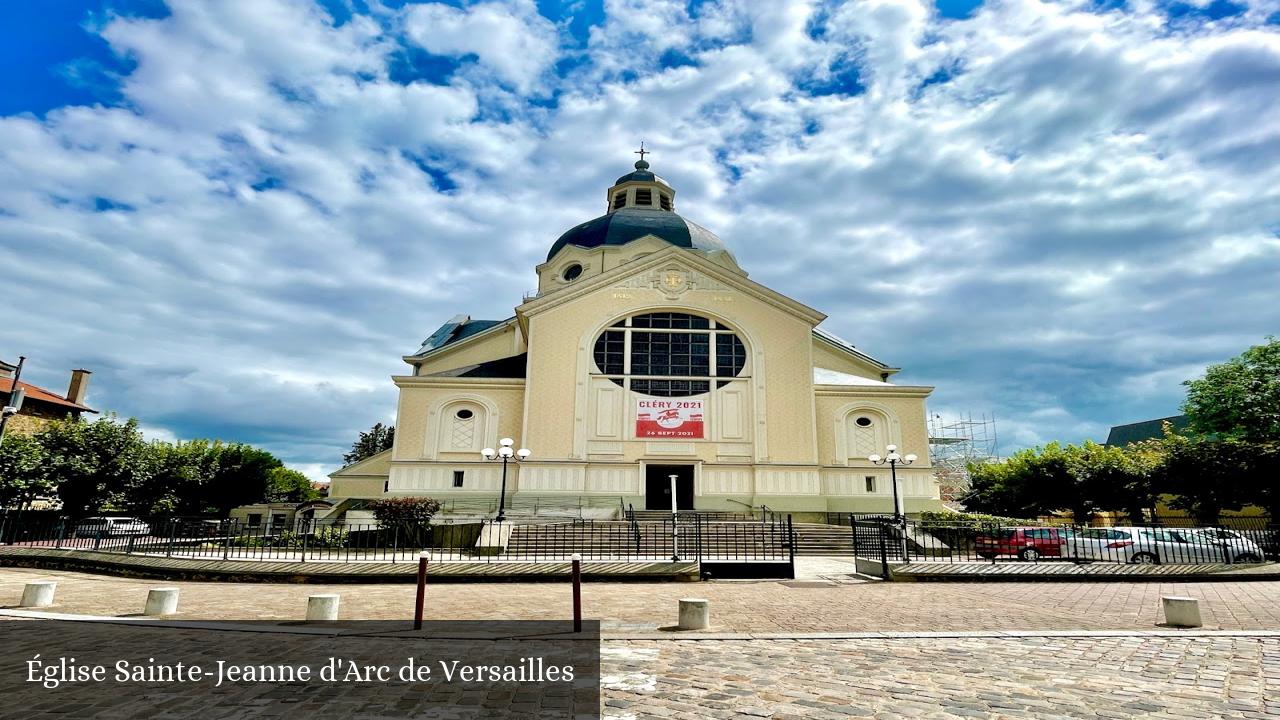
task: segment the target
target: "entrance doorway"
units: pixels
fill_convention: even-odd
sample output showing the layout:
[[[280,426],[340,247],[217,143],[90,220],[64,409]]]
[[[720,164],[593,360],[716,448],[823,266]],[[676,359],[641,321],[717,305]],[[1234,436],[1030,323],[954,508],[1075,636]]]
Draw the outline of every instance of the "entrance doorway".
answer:
[[[694,465],[646,465],[646,510],[672,510],[670,475],[676,475],[676,494],[677,510],[694,510]]]

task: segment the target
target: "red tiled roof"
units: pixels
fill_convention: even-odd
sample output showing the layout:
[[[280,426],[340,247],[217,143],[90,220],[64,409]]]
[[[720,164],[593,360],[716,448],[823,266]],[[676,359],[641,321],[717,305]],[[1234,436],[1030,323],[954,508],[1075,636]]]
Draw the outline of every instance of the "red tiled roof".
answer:
[[[26,399],[46,402],[83,411],[96,413],[96,411],[86,406],[72,402],[61,396],[34,385],[19,381],[18,385],[25,390]],[[13,384],[13,378],[0,378],[0,393],[7,395],[12,392]]]

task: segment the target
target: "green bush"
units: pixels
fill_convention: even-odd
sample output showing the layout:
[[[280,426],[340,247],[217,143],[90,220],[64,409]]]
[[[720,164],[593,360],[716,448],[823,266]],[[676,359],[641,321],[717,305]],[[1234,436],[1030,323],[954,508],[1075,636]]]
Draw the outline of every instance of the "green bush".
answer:
[[[921,513],[919,527],[953,549],[972,549],[978,535],[991,532],[1001,527],[1010,527],[1042,524],[1037,521],[976,513],[963,513],[943,511],[927,511]]]
[[[316,530],[311,536],[308,541],[309,547],[326,548],[339,548],[346,547],[349,539],[348,531],[344,528],[331,526],[323,526]]]
[[[945,526],[965,525],[1008,526],[1020,526],[1041,524],[1038,520],[1016,518],[978,513],[967,513],[947,511],[925,511],[920,514],[921,524],[926,526],[930,525]]]

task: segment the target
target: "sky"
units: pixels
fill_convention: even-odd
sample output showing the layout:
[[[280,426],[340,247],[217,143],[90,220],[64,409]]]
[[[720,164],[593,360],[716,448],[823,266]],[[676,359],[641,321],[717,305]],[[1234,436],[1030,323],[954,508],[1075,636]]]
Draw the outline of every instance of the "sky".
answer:
[[[360,430],[394,420],[396,391],[389,377],[409,370],[401,359],[453,314],[503,320],[537,282],[533,270],[562,231],[603,212],[604,190],[631,166],[642,139],[654,169],[677,188],[679,212],[723,237],[751,278],[828,314],[824,327],[902,371],[895,382],[936,386],[929,412],[995,416],[1002,453],[1047,442],[1105,438],[1109,425],[1177,414],[1185,380],[1278,332],[1280,319],[1280,0],[982,0],[807,2],[728,0],[503,0],[413,3],[370,0],[59,0],[0,7],[0,359],[29,358],[23,380],[63,392],[71,367],[92,369],[89,405],[138,419],[152,439],[213,437],[261,445],[315,478],[334,470]]]

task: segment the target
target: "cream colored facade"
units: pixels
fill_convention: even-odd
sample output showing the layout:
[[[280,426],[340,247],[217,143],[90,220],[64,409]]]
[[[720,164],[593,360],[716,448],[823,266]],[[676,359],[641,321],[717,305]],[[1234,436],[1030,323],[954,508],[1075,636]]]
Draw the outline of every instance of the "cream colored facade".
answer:
[[[481,459],[482,448],[495,448],[504,436],[533,451],[528,461],[508,466],[507,498],[572,504],[587,496],[600,506],[619,500],[639,508],[670,507],[669,474],[679,474],[679,496],[689,493],[696,509],[746,511],[747,507],[799,512],[893,510],[889,467],[872,465],[866,458],[892,444],[920,460],[896,471],[905,512],[942,508],[930,465],[925,404],[932,388],[889,383],[896,371],[817,328],[825,315],[751,280],[715,237],[690,222],[687,234],[656,226],[653,234],[619,238],[589,233],[612,220],[608,215],[569,231],[538,269],[538,293],[516,306],[513,318],[490,325],[456,317],[406,360],[412,371],[393,379],[399,390],[395,444],[389,456],[347,467],[333,474],[330,497],[426,496],[441,499],[497,495],[503,466]],[[673,313],[701,318],[740,341],[746,357],[705,379],[706,392],[670,397],[637,392],[639,374],[606,372],[598,356],[601,334],[654,313]],[[641,164],[607,191],[613,222],[638,227],[684,220],[673,213],[675,191]],[[641,400],[700,402],[703,421],[699,437],[643,438],[636,422]],[[661,331],[626,330],[627,369],[636,367],[638,347]],[[710,337],[712,368],[718,340]],[[682,381],[683,375],[654,376]]]

